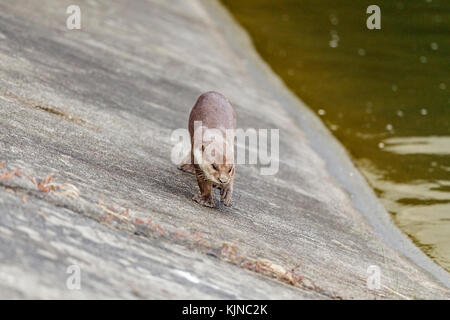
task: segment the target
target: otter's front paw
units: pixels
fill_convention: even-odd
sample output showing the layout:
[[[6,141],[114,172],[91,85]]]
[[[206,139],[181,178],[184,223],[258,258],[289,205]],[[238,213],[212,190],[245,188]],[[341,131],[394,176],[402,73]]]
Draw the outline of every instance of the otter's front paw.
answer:
[[[204,206],[209,207],[215,207],[215,205],[214,201],[210,195],[203,196],[200,194],[196,195],[192,198],[192,199],[198,203]]]
[[[227,185],[221,189],[221,199],[227,207],[231,205],[231,200],[232,196],[233,188],[231,185]]]

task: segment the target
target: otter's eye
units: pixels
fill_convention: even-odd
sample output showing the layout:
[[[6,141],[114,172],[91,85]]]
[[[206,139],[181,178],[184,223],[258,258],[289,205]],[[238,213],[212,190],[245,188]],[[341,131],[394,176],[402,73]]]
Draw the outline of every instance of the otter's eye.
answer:
[[[233,169],[233,167],[232,166],[229,170],[229,172],[230,174]]]
[[[212,164],[213,169],[216,170],[217,170],[217,168],[215,164]]]

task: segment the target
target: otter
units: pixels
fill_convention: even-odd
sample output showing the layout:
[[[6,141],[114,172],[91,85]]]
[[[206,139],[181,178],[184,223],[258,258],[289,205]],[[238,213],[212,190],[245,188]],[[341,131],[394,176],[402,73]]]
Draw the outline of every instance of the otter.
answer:
[[[215,203],[213,197],[213,188],[220,188],[221,200],[226,206],[230,206],[233,190],[235,172],[234,155],[234,138],[236,126],[236,115],[233,107],[230,101],[224,96],[217,92],[212,91],[201,94],[190,112],[188,127],[191,139],[191,150],[189,155],[179,164],[178,169],[195,174],[198,184],[200,190],[200,194],[195,195],[192,199],[202,205],[209,207],[215,207]]]

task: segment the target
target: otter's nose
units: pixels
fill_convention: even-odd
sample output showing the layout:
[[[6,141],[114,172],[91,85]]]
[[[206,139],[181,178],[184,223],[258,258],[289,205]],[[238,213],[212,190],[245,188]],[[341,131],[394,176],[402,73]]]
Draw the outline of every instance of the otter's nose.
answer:
[[[218,179],[220,183],[227,183],[228,181],[228,179],[224,178],[220,178]]]

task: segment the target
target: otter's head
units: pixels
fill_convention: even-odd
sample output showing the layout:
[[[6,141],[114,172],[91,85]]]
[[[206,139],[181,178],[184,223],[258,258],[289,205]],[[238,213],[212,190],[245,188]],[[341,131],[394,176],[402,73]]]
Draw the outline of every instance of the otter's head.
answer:
[[[233,145],[225,139],[221,139],[220,136],[212,140],[203,143],[198,148],[194,148],[194,162],[199,165],[204,179],[219,185],[225,185],[229,183],[235,174],[234,155]]]

